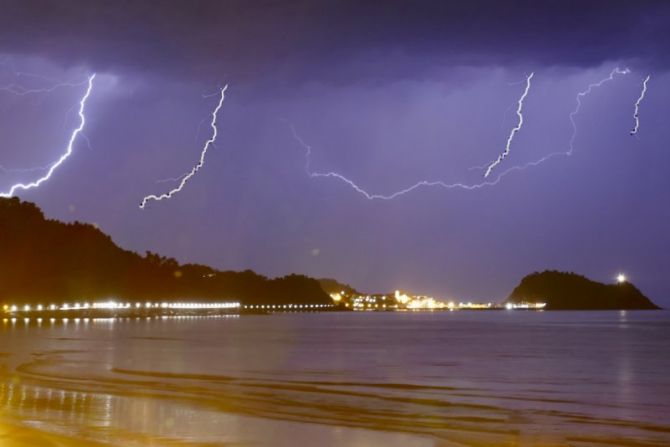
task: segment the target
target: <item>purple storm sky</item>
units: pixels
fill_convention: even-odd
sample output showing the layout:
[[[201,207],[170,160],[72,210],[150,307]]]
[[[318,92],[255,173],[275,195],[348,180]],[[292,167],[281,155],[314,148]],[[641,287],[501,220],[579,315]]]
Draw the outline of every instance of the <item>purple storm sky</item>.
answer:
[[[658,304],[670,306],[670,174],[670,127],[665,123],[670,115],[670,3],[645,1],[386,1],[165,1],[136,1],[4,0],[0,22],[0,165],[8,169],[47,165],[60,157],[77,122],[76,107],[87,86],[63,87],[47,93],[16,95],[1,87],[13,84],[40,89],[62,82],[84,82],[90,73],[98,73],[87,107],[86,139],[78,139],[73,156],[41,188],[17,193],[22,199],[36,202],[50,218],[95,223],[123,247],[141,252],[146,250],[223,269],[253,269],[270,277],[295,272],[336,278],[368,292],[401,288],[445,298],[502,300],[525,274],[542,269],[571,270],[608,283],[622,271]],[[312,170],[340,172],[372,193],[389,194],[423,179],[470,183],[482,182],[483,171],[468,169],[497,159],[517,118],[514,111],[528,73],[535,73],[524,108],[524,125],[492,177],[510,167],[568,148],[572,130],[569,118],[579,91],[606,77],[615,66],[632,70],[583,97],[572,157],[556,157],[538,166],[506,175],[497,185],[476,190],[421,188],[390,201],[370,201],[336,178],[310,178],[305,171],[305,149],[292,136],[291,125],[312,149]],[[219,136],[201,171],[172,199],[137,208],[143,195],[164,192],[175,184],[155,182],[190,171],[211,131],[208,123],[220,86],[230,84],[219,122]],[[0,192],[40,173],[0,171]],[[640,106],[640,130],[632,137],[634,105],[646,76],[651,75],[647,94]]]

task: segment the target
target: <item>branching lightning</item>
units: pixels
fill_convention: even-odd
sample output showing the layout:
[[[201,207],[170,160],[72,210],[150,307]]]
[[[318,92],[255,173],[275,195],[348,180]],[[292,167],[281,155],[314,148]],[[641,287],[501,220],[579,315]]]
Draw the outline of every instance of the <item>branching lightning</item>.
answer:
[[[140,209],[143,209],[149,201],[159,201],[170,198],[175,194],[183,189],[186,184],[204,165],[206,153],[211,145],[214,144],[218,134],[217,121],[219,112],[223,105],[228,85],[225,85],[220,91],[220,98],[218,103],[212,114],[210,125],[212,129],[212,135],[205,143],[200,155],[199,161],[187,174],[182,176],[179,185],[165,193],[158,195],[149,195],[144,197],[139,205]]]
[[[383,194],[370,193],[345,176],[334,171],[324,172],[319,172],[311,171],[310,162],[312,147],[305,142],[297,133],[294,127],[291,126],[292,133],[295,140],[305,149],[306,159],[305,169],[310,178],[335,178],[347,184],[357,192],[369,200],[391,200],[422,187],[440,187],[448,189],[452,189],[475,190],[483,187],[496,185],[503,177],[514,170],[523,169],[518,167],[510,168],[499,175],[495,180],[483,182],[471,185],[463,183],[447,183],[443,181],[436,181],[422,180],[408,187],[387,195]]]
[[[162,179],[159,179],[155,181],[156,184],[173,182],[177,182],[182,180],[182,179],[190,173],[187,172],[175,177],[170,177]]]
[[[25,173],[42,171],[46,170],[50,167],[48,166],[42,166],[27,168],[8,168],[4,166],[0,165],[0,172],[7,173]]]
[[[571,156],[574,151],[574,145],[577,135],[578,130],[575,118],[580,112],[583,98],[591,93],[594,89],[599,87],[608,82],[613,81],[615,75],[625,75],[630,73],[630,69],[626,68],[622,69],[616,66],[608,76],[597,82],[589,84],[586,89],[580,92],[576,96],[576,103],[575,108],[569,113],[569,119],[572,129],[572,133],[569,141],[567,150],[550,153],[537,160],[528,162],[509,169],[501,174],[502,176],[512,171],[520,171],[528,168],[537,166],[557,156]]]
[[[643,82],[642,90],[640,95],[635,103],[634,110],[634,116],[633,114],[634,122],[634,127],[630,133],[631,136],[635,135],[638,131],[640,123],[639,120],[639,110],[640,104],[644,98],[647,90],[648,81],[650,80],[650,75],[647,75]]]
[[[410,186],[390,194],[384,194],[370,193],[350,179],[335,171],[321,172],[312,171],[310,162],[312,147],[303,140],[297,133],[294,126],[290,125],[293,137],[305,150],[306,163],[305,168],[307,175],[311,178],[335,178],[345,183],[368,200],[391,200],[420,188],[427,187],[438,187],[446,189],[475,190],[496,185],[506,176],[514,172],[521,171],[537,166],[559,155],[566,156],[572,155],[577,134],[577,126],[574,118],[580,111],[583,98],[591,93],[593,89],[613,80],[615,75],[622,75],[630,73],[629,69],[616,67],[610,72],[609,76],[595,83],[589,84],[585,90],[578,93],[576,97],[576,105],[569,115],[569,118],[573,131],[569,140],[567,151],[554,152],[544,156],[539,159],[511,167],[501,172],[495,179],[471,184],[459,182],[453,183],[447,183],[443,181],[421,180]],[[527,87],[520,101],[517,115],[521,117],[520,111],[523,99],[527,93],[532,75],[527,78]],[[515,129],[521,126],[517,125]]]
[[[14,78],[20,78],[24,77],[38,79],[53,84],[49,87],[41,88],[29,88],[16,83],[12,83],[4,85],[0,85],[0,91],[9,93],[14,95],[21,96],[34,94],[49,93],[64,87],[78,87],[86,84],[87,83],[86,79],[78,82],[71,81],[65,82],[57,82],[53,79],[40,75],[16,70],[12,61],[9,61],[1,64],[8,66]]]
[[[78,113],[80,120],[78,127],[72,133],[68,142],[67,147],[65,152],[57,161],[50,165],[46,174],[34,181],[26,184],[19,183],[12,186],[9,191],[0,193],[0,197],[12,197],[17,190],[26,190],[36,188],[49,179],[58,167],[64,163],[69,158],[73,151],[74,144],[86,125],[86,119],[84,114],[87,101],[93,89],[93,82],[96,75],[92,74],[88,79],[87,84],[87,88],[84,95],[80,101]]]
[[[531,86],[531,81],[535,73],[531,73],[526,79],[526,85],[523,93],[517,103],[517,108],[516,113],[518,117],[518,124],[511,130],[507,140],[505,148],[495,161],[488,165],[483,178],[488,178],[494,168],[503,161],[503,160],[510,152],[510,147],[515,135],[521,130],[524,120],[522,112],[525,98],[527,97]]]
[[[26,168],[11,168],[0,165],[0,173],[5,174],[20,174],[38,172],[45,171],[49,169],[50,165],[44,166],[37,166]]]
[[[502,173],[497,180],[508,173],[515,171],[521,171],[531,167],[537,166],[557,156],[571,156],[574,151],[574,145],[578,131],[575,118],[580,112],[583,98],[591,93],[594,89],[599,87],[608,82],[613,81],[615,75],[625,75],[630,73],[630,69],[626,68],[622,69],[616,66],[608,76],[597,82],[589,84],[586,89],[580,92],[576,96],[576,104],[574,109],[570,112],[569,119],[572,128],[572,132],[569,141],[567,150],[550,153],[537,160],[528,162],[524,164],[515,166]]]
[[[591,93],[593,89],[601,86],[607,82],[613,81],[615,75],[625,75],[631,73],[628,68],[621,69],[616,67],[610,72],[609,76],[595,83],[590,84],[587,89],[577,94],[576,101],[576,107],[569,115],[569,117],[573,130],[569,144],[569,151],[562,153],[566,155],[572,155],[574,148],[574,144],[577,134],[577,127],[574,118],[579,112],[582,104],[581,99]],[[560,151],[558,154],[562,154]]]
[[[80,82],[69,82],[59,83],[54,85],[50,87],[42,88],[37,88],[33,89],[25,87],[19,84],[14,83],[2,86],[0,86],[0,91],[4,91],[18,96],[23,96],[32,94],[49,93],[54,91],[60,88],[67,87],[78,87],[83,85],[88,82],[85,80]]]

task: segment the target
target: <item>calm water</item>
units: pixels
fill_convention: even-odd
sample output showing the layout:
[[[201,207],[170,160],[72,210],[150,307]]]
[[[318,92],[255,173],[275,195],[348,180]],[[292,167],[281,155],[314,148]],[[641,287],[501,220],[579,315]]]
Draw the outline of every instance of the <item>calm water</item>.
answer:
[[[305,445],[333,446],[570,445],[670,445],[670,312],[504,312],[291,314],[188,319],[116,320],[44,323],[5,322],[0,328],[0,424],[14,428],[0,431],[0,446],[28,432],[67,435],[68,443],[100,441],[122,446]]]

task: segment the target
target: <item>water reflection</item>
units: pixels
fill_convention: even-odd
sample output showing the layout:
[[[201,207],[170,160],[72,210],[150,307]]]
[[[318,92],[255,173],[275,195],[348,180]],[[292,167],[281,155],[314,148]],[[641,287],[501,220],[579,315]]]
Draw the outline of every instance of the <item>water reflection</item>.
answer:
[[[0,332],[0,400],[0,414],[20,424],[85,440],[103,440],[116,445],[221,444],[292,445],[298,440],[312,446],[317,438],[320,445],[590,445],[607,443],[657,445],[670,444],[669,405],[662,396],[670,387],[667,373],[670,362],[657,354],[668,341],[669,319],[642,321],[637,313],[582,316],[577,313],[545,313],[541,315],[499,316],[409,315],[305,315],[261,317],[118,319],[42,322],[7,321]],[[625,318],[626,330],[619,328]]]
[[[410,447],[426,447],[434,445],[431,440],[404,434],[392,434],[352,429],[348,430],[336,429],[326,426],[315,426],[293,423],[278,424],[273,421],[253,418],[181,405],[177,403],[136,396],[132,398],[118,396],[55,389],[23,384],[3,383],[0,387],[0,414],[11,414],[13,419],[22,421],[26,427],[42,431],[71,436],[76,433],[75,437],[66,438],[75,442],[80,441],[85,445],[93,441],[125,446],[158,445],[270,445],[289,446],[301,438],[306,443],[319,438],[319,445],[328,446],[349,445],[353,446],[398,444]],[[23,430],[17,438],[26,436]]]

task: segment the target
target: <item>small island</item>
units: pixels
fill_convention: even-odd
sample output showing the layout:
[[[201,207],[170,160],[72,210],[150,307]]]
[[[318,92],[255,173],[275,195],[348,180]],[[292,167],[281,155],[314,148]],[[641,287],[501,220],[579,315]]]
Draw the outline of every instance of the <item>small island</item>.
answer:
[[[581,275],[569,272],[550,271],[532,273],[523,278],[520,283],[512,292],[506,300],[505,304],[515,305],[538,302],[546,303],[545,310],[654,310],[661,309],[637,289],[634,285],[623,278],[613,284],[605,284],[593,281]]]

